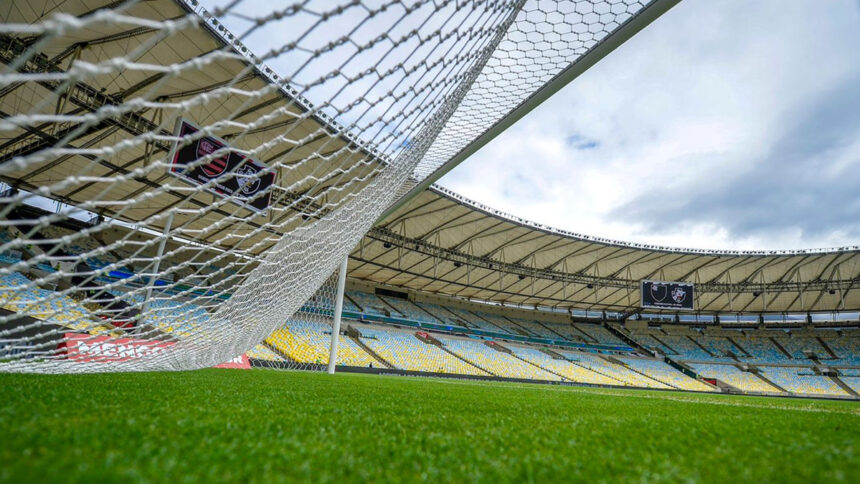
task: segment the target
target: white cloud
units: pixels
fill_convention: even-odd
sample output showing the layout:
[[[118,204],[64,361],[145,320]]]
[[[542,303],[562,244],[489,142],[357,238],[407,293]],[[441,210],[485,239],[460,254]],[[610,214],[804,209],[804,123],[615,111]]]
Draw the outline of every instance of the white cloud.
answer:
[[[860,14],[856,1],[820,2],[774,0],[769,2],[685,0],[442,179],[441,184],[478,201],[545,224],[602,237],[680,247],[765,249],[825,247],[856,244],[860,234],[860,117],[852,117],[844,104],[860,112]],[[672,224],[673,214],[688,212]],[[828,213],[828,217],[815,217],[816,210]]]

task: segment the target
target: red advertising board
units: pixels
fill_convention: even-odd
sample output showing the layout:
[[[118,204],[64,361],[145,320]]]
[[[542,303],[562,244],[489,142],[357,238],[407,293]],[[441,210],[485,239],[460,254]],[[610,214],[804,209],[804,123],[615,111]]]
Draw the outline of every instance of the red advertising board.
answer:
[[[244,369],[249,369],[251,368],[249,359],[246,354],[242,354],[228,361],[221,364],[215,366],[214,368],[221,368]]]
[[[67,359],[83,362],[94,362],[109,363],[126,361],[156,354],[164,351],[175,343],[171,342],[154,340],[144,340],[129,338],[114,338],[106,336],[93,336],[75,333],[65,333],[63,341],[57,346],[61,353],[66,355]]]

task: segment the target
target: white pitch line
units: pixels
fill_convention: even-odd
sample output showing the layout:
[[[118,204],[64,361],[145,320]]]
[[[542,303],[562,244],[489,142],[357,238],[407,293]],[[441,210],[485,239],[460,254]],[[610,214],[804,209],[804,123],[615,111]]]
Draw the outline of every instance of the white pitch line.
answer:
[[[565,386],[508,382],[500,382],[484,381],[449,378],[436,378],[414,377],[403,380],[424,381],[431,381],[439,383],[497,388],[514,388],[549,391],[574,392],[621,397],[676,401],[683,403],[708,404],[738,407],[825,413],[860,416],[860,406],[856,409],[841,409],[804,406],[774,405],[740,401],[745,396],[735,395],[725,395],[717,394],[713,395],[701,394],[702,398],[695,398],[683,397],[672,394],[652,394],[640,393],[644,390],[631,389],[622,393],[614,389],[597,388],[574,386]],[[721,401],[712,398],[730,397],[732,401],[725,400]],[[398,375],[383,375],[396,377]]]

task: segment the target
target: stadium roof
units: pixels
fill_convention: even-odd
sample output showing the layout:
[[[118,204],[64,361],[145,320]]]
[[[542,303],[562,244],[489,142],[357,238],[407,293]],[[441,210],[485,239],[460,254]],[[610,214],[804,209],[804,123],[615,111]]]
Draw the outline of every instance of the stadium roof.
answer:
[[[350,277],[421,291],[501,303],[614,311],[629,313],[639,311],[639,288],[641,279],[694,282],[697,286],[695,306],[698,311],[713,313],[766,312],[800,312],[860,309],[860,246],[829,249],[787,251],[715,251],[634,244],[581,235],[541,225],[486,207],[435,185],[378,224],[351,254]]]
[[[48,39],[0,34],[0,61],[28,75],[42,75],[39,82],[13,83],[0,87],[0,119],[23,113],[79,117],[138,97],[157,102],[158,109],[142,104],[96,124],[51,122],[9,130],[0,147],[1,180],[29,192],[51,185],[50,198],[159,230],[165,221],[161,214],[180,203],[210,211],[214,196],[192,189],[160,190],[154,199],[144,195],[170,180],[163,167],[155,171],[146,167],[169,152],[174,118],[179,115],[215,127],[217,134],[260,160],[300,164],[279,175],[279,189],[267,220],[234,206],[201,214],[187,212],[187,225],[181,212],[174,224],[214,245],[230,250],[262,252],[292,227],[277,222],[298,210],[320,213],[318,207],[300,203],[311,199],[331,205],[346,195],[333,187],[372,174],[381,157],[303,99],[261,63],[211,16],[204,22],[206,29],[182,28],[193,1],[156,0],[131,4],[126,12],[129,18],[177,21],[176,29],[156,29],[143,22],[128,24],[109,20]],[[623,26],[597,45],[579,61],[465,147],[418,185],[403,187],[416,196],[387,215],[351,253],[350,277],[446,295],[507,303],[633,312],[638,310],[639,281],[646,278],[697,282],[697,309],[707,312],[798,312],[860,309],[860,251],[857,247],[817,251],[759,252],[682,250],[602,240],[542,226],[487,208],[429,184],[589,66],[647,22],[624,31]],[[76,61],[122,58],[134,52],[135,67],[90,77],[65,89],[50,75],[67,71]],[[2,21],[30,25],[52,11],[45,2],[14,1]],[[63,12],[80,17],[118,2],[64,1]],[[18,157],[45,153],[38,167],[17,171],[9,162]],[[108,196],[94,179],[122,177]],[[675,0],[650,2],[653,16],[674,4]],[[64,140],[67,151],[44,150]],[[183,66],[170,72],[142,66]],[[40,54],[20,59],[35,44]],[[104,155],[99,147],[123,148]],[[200,96],[208,93],[219,98],[217,103]],[[337,169],[352,166],[349,178]],[[289,138],[276,136],[289,126]],[[156,133],[161,137],[143,138],[141,133]],[[139,142],[125,145],[121,142],[134,138]],[[89,206],[93,200],[112,201]]]
[[[346,195],[336,187],[373,177],[382,155],[364,146],[323,113],[317,110],[267,67],[253,62],[253,55],[200,6],[195,8],[203,17],[202,28],[197,28],[188,14],[197,1],[156,0],[143,2],[125,2],[122,21],[110,16],[64,34],[41,38],[37,32],[30,36],[0,34],[0,63],[15,66],[20,73],[38,77],[38,81],[11,83],[0,88],[0,120],[20,114],[64,115],[75,121],[57,123],[49,121],[33,126],[22,124],[6,132],[0,146],[0,179],[13,187],[33,192],[50,187],[43,195],[100,214],[160,231],[166,222],[165,212],[181,206],[172,225],[184,227],[187,236],[229,249],[261,253],[277,240],[274,234],[290,231],[296,222],[283,222],[296,213],[319,213],[319,208],[303,202],[313,200],[335,205]],[[213,210],[214,196],[172,178],[164,163],[173,145],[175,119],[186,118],[264,163],[279,162],[278,176],[272,210],[262,216],[230,203]],[[11,24],[32,24],[49,18],[55,10],[45,2],[14,1],[2,21]],[[64,90],[59,79],[81,61],[96,65],[109,59],[135,62],[118,71],[92,75]],[[63,1],[62,13],[82,19],[124,2]],[[89,124],[79,121],[83,115],[121,106],[121,114]],[[15,157],[39,156],[38,163],[14,166]],[[38,46],[37,55],[25,55],[34,44]],[[174,22],[173,28],[164,28],[164,22]],[[124,104],[131,99],[144,104]]]

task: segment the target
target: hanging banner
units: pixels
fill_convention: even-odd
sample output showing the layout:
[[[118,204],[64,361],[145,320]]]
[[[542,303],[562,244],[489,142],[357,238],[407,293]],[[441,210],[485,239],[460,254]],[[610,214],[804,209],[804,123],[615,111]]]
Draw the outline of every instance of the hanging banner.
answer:
[[[234,151],[226,141],[214,136],[204,136],[187,144],[177,141],[170,158],[169,173],[192,184],[199,185],[207,185],[207,191],[229,199],[242,206],[258,213],[265,212],[271,203],[271,196],[276,177],[275,172],[269,172],[266,165]],[[175,135],[181,139],[199,132],[199,128],[187,121],[180,118],[177,122]],[[206,163],[197,161],[217,153],[217,157],[210,159]]]

